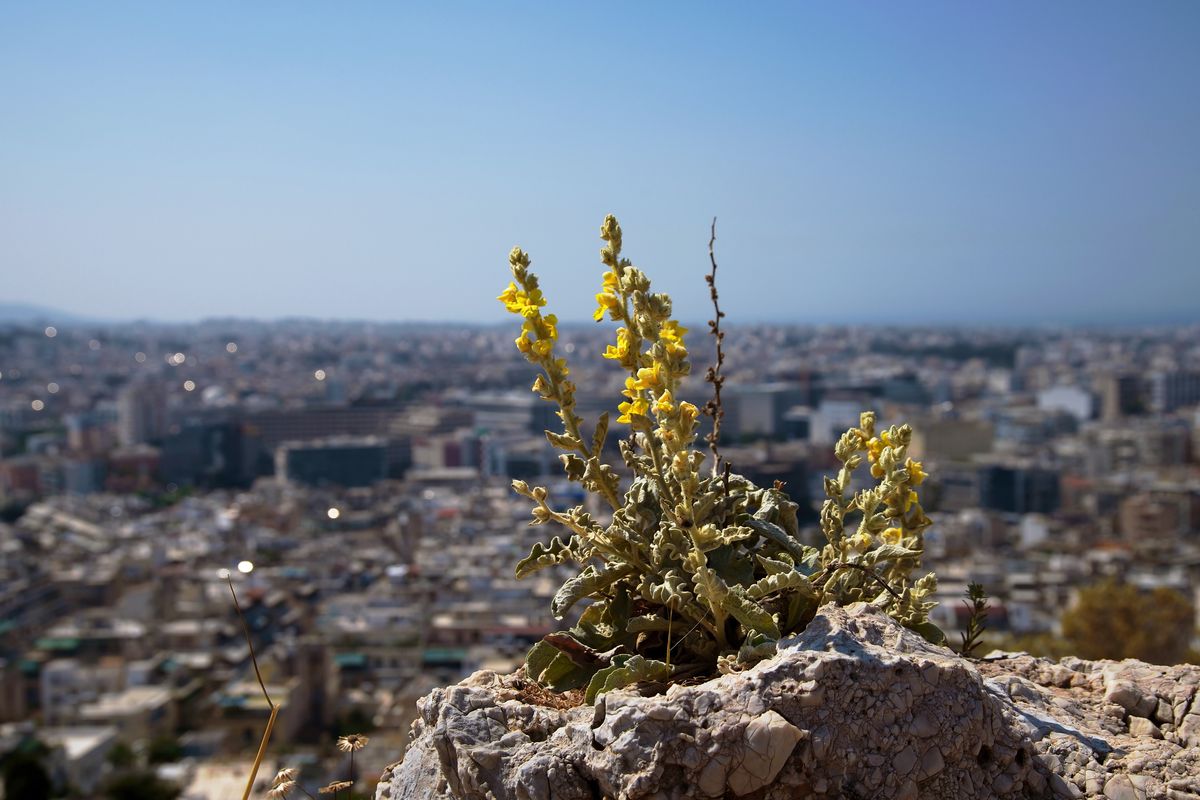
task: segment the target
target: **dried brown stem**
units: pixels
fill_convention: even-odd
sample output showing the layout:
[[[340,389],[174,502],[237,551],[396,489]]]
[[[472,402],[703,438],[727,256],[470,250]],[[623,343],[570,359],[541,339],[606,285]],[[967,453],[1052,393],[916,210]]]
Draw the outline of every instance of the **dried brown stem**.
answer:
[[[717,263],[714,252],[716,217],[712,221],[710,232],[709,251],[711,270],[705,277],[714,309],[714,318],[708,322],[711,334],[715,341],[716,349],[715,364],[707,369],[705,380],[713,386],[713,397],[704,407],[703,412],[713,420],[712,430],[705,438],[713,455],[713,475],[723,474],[725,493],[729,494],[729,466],[726,462],[722,473],[722,460],[719,450],[719,444],[721,425],[724,414],[721,392],[725,378],[721,373],[724,361],[723,345],[724,333],[721,329],[721,319],[726,315],[720,309],[716,282]]]
[[[231,576],[225,576],[229,586],[239,620],[242,626],[244,635],[250,654],[255,675],[269,707],[274,709],[275,705],[270,697],[260,672],[247,623],[240,607],[232,581]]]
[[[844,568],[856,569],[865,573],[881,585],[891,596],[897,600],[902,600],[901,596],[889,585],[885,579],[872,569],[862,564],[846,562],[835,562],[828,565],[823,571],[828,574],[824,577],[827,581],[836,570]]]
[[[280,707],[272,702],[260,672],[248,626],[236,594],[231,576],[226,574],[226,579],[232,595],[236,610],[251,657],[254,670],[258,682],[270,709],[270,715],[261,740],[247,783],[243,796],[243,800],[248,800],[268,745]]]

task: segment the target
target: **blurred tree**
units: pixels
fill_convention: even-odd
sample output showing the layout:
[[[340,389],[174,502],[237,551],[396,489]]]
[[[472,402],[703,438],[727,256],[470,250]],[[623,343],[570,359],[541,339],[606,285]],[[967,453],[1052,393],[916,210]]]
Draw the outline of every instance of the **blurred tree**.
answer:
[[[117,770],[123,770],[131,768],[136,762],[136,755],[131,747],[126,743],[122,741],[117,743],[109,752],[106,757],[109,764]]]
[[[2,771],[4,798],[22,798],[22,800],[45,800],[50,798],[52,786],[49,775],[36,754],[23,752],[12,754],[4,759]]]
[[[1178,591],[1162,588],[1145,593],[1133,586],[1109,580],[1081,589],[1077,604],[1064,613],[1061,620],[1063,637],[1074,655],[1090,660],[1133,658],[1157,664],[1177,664],[1187,659],[1194,630],[1194,609],[1188,599]]]
[[[170,763],[180,760],[183,755],[182,747],[178,739],[173,736],[167,735],[154,738],[149,744],[147,751],[147,759],[150,764]]]
[[[158,778],[153,772],[147,771],[125,773],[106,782],[103,788],[103,796],[109,800],[176,800],[181,791],[172,784]]]

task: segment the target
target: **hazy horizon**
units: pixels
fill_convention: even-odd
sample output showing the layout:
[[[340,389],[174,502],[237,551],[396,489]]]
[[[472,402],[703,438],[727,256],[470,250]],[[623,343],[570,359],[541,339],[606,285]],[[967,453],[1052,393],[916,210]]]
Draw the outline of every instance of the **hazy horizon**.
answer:
[[[606,212],[621,217],[628,255],[674,298],[680,318],[702,321],[710,315],[704,281],[710,220],[716,215],[722,305],[738,323],[1021,326],[1186,324],[1200,319],[1200,63],[1200,6],[1188,2],[1021,4],[986,7],[933,2],[901,7],[605,5],[601,8],[464,5],[451,7],[103,4],[54,7],[0,4],[0,256],[5,278],[0,300],[109,320],[193,321],[208,318],[500,322],[505,314],[494,298],[507,282],[506,254],[515,243],[529,250],[554,310],[565,320],[589,320],[600,273],[598,227]]]

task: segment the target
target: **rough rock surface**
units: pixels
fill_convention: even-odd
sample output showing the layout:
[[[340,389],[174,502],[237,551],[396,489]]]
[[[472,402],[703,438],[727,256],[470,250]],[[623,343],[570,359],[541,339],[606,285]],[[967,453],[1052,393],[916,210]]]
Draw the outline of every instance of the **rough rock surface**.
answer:
[[[406,758],[383,773],[376,800],[585,800],[639,798],[934,798],[1103,797],[1125,800],[1164,798],[1200,800],[1200,667],[1155,667],[1139,662],[1051,661],[1001,653],[975,663],[928,643],[862,603],[846,609],[826,606],[803,634],[781,645],[779,655],[748,670],[647,697],[632,689],[609,693],[592,705],[563,709],[522,701],[521,678],[483,671],[423,698]]]

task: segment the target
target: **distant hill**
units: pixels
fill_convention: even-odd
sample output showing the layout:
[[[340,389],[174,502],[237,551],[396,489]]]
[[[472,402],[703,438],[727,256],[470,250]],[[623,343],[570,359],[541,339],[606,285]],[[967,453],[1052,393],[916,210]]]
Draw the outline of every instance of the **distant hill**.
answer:
[[[92,321],[85,317],[55,309],[23,303],[8,303],[0,302],[0,323],[21,324],[41,323],[68,324],[78,324]]]

